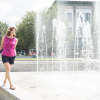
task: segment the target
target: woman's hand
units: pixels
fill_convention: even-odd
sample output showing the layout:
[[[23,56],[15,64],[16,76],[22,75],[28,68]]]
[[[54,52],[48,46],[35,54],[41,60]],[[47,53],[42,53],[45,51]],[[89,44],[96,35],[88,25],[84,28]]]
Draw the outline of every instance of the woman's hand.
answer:
[[[3,47],[0,46],[0,51],[1,51]]]
[[[2,48],[1,47],[0,45],[0,52]]]

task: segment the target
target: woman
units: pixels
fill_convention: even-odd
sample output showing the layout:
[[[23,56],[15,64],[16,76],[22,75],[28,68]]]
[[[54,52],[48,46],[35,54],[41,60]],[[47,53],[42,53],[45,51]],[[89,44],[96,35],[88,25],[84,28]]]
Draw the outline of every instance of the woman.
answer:
[[[0,49],[1,51],[3,47],[2,56],[2,61],[6,69],[5,77],[3,86],[7,85],[6,84],[7,78],[10,84],[10,89],[14,90],[16,87],[14,87],[11,81],[10,74],[10,70],[13,63],[14,65],[14,61],[16,56],[16,50],[15,49],[18,42],[18,39],[14,37],[16,36],[15,32],[16,28],[14,27],[10,27],[7,31],[6,36],[2,37]]]

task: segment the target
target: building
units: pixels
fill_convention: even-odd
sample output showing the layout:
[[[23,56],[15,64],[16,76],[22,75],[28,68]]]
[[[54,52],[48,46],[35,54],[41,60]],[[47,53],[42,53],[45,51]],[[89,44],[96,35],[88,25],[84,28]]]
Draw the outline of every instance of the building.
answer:
[[[58,7],[58,17],[60,13],[60,16],[64,16],[66,20],[68,25],[66,26],[68,26],[68,30],[69,34],[72,34],[74,36],[76,32],[76,24],[78,16],[81,11],[82,14],[84,19],[81,18],[81,21],[85,20],[83,21],[88,22],[86,21],[90,22],[91,25],[92,21],[92,17],[93,9],[92,11],[93,7],[93,1],[88,1],[84,0],[86,1],[71,0],[56,0]]]

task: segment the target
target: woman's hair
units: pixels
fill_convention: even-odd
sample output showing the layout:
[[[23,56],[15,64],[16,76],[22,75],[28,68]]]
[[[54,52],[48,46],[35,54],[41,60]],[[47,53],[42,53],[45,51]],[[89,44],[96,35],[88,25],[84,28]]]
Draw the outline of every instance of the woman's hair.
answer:
[[[14,27],[10,27],[7,31],[6,35],[9,36],[11,35],[11,30],[12,32],[14,28],[16,31],[16,28]],[[15,37],[17,35],[15,34],[12,36]]]

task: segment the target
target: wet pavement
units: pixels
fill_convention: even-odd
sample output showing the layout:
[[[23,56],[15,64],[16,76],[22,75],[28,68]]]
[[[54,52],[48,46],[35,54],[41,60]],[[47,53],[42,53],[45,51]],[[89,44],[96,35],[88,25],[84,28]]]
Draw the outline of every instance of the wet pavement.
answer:
[[[13,84],[14,84],[36,95],[46,100],[100,100],[100,71],[96,71],[92,70],[93,71],[50,71],[32,72],[11,72],[11,77]],[[3,82],[5,73],[4,72],[0,72],[0,84],[4,83]],[[7,85],[9,86],[9,84],[7,81]]]

